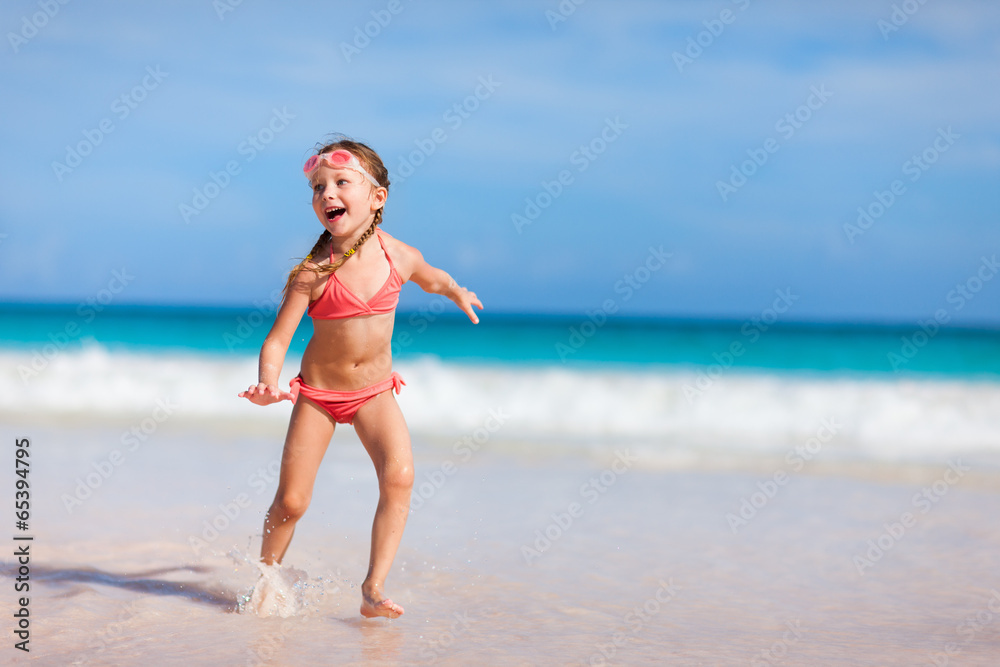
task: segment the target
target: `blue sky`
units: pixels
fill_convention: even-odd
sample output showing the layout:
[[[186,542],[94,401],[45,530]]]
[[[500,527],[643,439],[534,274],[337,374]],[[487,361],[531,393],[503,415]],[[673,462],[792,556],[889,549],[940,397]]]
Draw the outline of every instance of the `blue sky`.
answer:
[[[742,319],[762,313],[783,289],[797,295],[787,319],[915,323],[943,308],[957,324],[1000,326],[1000,282],[989,260],[1000,253],[1000,7],[988,2],[904,2],[914,14],[895,14],[892,1],[800,2],[585,2],[561,16],[558,2],[280,2],[212,0],[167,3],[4,2],[0,64],[3,118],[0,138],[0,301],[78,303],[109,287],[117,270],[130,277],[115,298],[120,303],[240,305],[267,297],[320,233],[300,166],[318,140],[335,131],[366,141],[380,153],[393,175],[384,227],[476,291],[494,312],[581,313],[613,300],[619,314]],[[403,291],[402,308],[416,308],[427,299],[412,285]],[[208,205],[185,220],[181,206]],[[859,206],[875,215],[858,227]],[[666,263],[651,259],[651,248],[670,255]]]

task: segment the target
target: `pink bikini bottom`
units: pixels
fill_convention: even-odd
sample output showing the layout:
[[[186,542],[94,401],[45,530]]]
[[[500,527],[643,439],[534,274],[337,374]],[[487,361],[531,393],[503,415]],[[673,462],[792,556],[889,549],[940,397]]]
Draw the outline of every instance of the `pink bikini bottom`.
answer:
[[[385,380],[359,390],[351,391],[341,391],[316,388],[304,383],[300,375],[293,378],[290,384],[291,393],[296,398],[301,394],[325,410],[336,422],[351,424],[357,411],[366,403],[377,395],[392,388],[398,394],[405,383],[397,372],[393,372],[390,377]]]

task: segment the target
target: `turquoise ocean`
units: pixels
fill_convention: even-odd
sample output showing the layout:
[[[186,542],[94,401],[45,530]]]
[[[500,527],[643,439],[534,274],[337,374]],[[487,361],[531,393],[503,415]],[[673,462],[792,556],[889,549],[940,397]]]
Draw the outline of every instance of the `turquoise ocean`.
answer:
[[[430,356],[449,363],[522,364],[538,366],[638,368],[652,366],[663,370],[696,369],[717,366],[745,371],[798,372],[847,375],[923,376],[1000,380],[1000,329],[937,328],[930,320],[909,325],[814,323],[769,323],[758,318],[743,321],[557,316],[484,313],[481,324],[472,328],[463,315],[442,312],[446,308],[436,303],[421,310],[397,313],[392,351],[398,361]],[[109,351],[141,353],[165,357],[172,354],[214,355],[221,359],[256,354],[273,321],[273,304],[250,309],[143,306],[55,305],[0,305],[0,347],[10,351],[39,351],[54,344],[60,351],[77,352],[88,346],[99,346]],[[290,355],[301,354],[311,334],[311,320],[304,318],[290,349]],[[732,344],[741,344],[743,351],[727,361]]]
[[[780,449],[816,430],[825,418],[844,424],[837,437],[851,456],[918,459],[965,450],[991,454],[1000,447],[1000,331],[940,327],[932,321],[903,326],[768,322],[760,318],[737,321],[605,319],[603,315],[555,316],[483,313],[480,325],[473,325],[441,299],[417,311],[397,313],[393,341],[394,364],[410,385],[399,398],[412,429],[427,436],[452,437],[473,428],[487,410],[504,408],[511,416],[504,433],[517,440],[586,444],[610,438],[641,444],[657,455],[683,450],[688,455],[720,448],[743,452]],[[252,420],[265,418],[232,396],[256,380],[256,356],[274,317],[273,303],[245,309],[77,305],[4,305],[0,311],[0,411],[57,418],[142,414],[160,398],[181,404],[180,412],[205,420]],[[298,361],[312,330],[305,317],[290,348],[282,376],[285,383],[298,372]]]

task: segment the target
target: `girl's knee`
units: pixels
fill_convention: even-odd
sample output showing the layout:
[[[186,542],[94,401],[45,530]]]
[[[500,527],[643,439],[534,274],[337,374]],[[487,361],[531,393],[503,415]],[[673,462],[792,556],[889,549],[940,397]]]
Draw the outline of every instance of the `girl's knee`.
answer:
[[[302,517],[305,513],[310,503],[310,497],[299,493],[291,492],[285,492],[277,495],[271,507],[270,513],[272,520],[283,521],[295,521]]]
[[[411,492],[414,481],[414,471],[412,465],[393,465],[384,470],[380,481],[382,486],[388,490],[404,492],[408,495]]]

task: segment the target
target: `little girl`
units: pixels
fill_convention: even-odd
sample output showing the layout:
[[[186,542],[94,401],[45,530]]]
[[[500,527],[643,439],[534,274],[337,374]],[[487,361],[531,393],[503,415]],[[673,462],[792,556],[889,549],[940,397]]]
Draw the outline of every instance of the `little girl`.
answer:
[[[321,147],[302,169],[310,182],[314,212],[325,230],[306,259],[292,269],[286,283],[284,299],[260,353],[258,383],[238,395],[260,406],[290,399],[294,404],[283,449],[278,490],[264,521],[261,560],[268,565],[282,562],[297,523],[308,507],[319,466],[338,422],[352,424],[375,466],[380,495],[373,523],[369,568],[362,586],[361,615],[397,618],[405,610],[384,596],[383,588],[406,523],[414,474],[410,441],[405,421],[391,390],[398,394],[404,381],[391,367],[391,339],[400,286],[411,279],[427,292],[446,295],[475,323],[479,322],[472,305],[483,307],[476,295],[459,285],[444,271],[428,265],[419,251],[379,230],[389,186],[388,171],[375,151],[363,144],[345,138]],[[279,374],[291,339],[305,312],[314,319],[314,334],[302,357],[300,374],[291,381],[291,392],[278,389]]]

